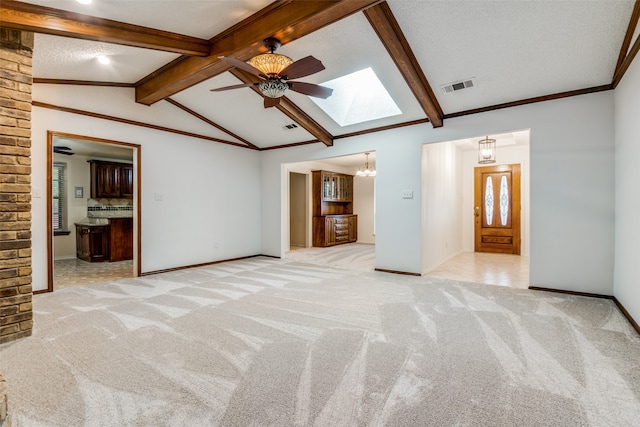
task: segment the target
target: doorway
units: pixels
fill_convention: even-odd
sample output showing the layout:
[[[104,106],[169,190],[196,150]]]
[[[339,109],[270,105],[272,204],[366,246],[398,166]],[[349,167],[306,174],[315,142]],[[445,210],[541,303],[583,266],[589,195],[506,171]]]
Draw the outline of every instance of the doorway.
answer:
[[[476,207],[482,207],[475,199],[474,181],[476,168],[487,166],[478,163],[478,141],[486,136],[423,145],[422,162],[423,185],[422,190],[422,273],[427,276],[433,273],[448,274],[452,278],[463,272],[476,273],[481,270],[486,271],[483,280],[469,273],[468,280],[483,283],[507,285],[507,283],[517,284],[517,287],[527,287],[529,279],[530,223],[530,130],[521,130],[490,136],[497,141],[497,162],[491,166],[520,165],[520,231],[515,233],[519,241],[520,255],[513,255],[513,251],[494,254],[475,251],[475,237]],[[499,199],[501,176],[492,178],[494,196]],[[499,200],[495,200],[493,219],[501,220]],[[506,269],[505,265],[511,265],[514,269]],[[491,281],[487,280],[488,276],[494,276]]]
[[[139,145],[78,135],[48,131],[47,138],[47,243],[48,252],[47,291],[80,285],[140,276],[141,227],[140,202],[140,171],[141,149]],[[123,175],[133,188],[126,187],[125,194],[118,199],[104,199],[92,194],[91,169],[97,161],[122,164]],[[90,262],[79,255],[78,248],[85,250],[84,243],[79,247],[77,242],[86,240],[92,231],[105,233],[96,235],[95,244],[103,244],[111,237],[130,246],[127,259],[111,258],[115,261]],[[127,231],[125,235],[108,236],[113,220],[117,226],[113,231]],[[92,228],[78,230],[77,223],[84,224],[91,223]]]
[[[290,231],[289,236],[290,240],[289,245],[291,250],[298,248],[304,248],[308,247],[307,241],[308,215],[307,208],[308,204],[307,183],[307,175],[302,173],[290,172],[289,175],[289,221]]]
[[[506,164],[496,166],[476,167],[474,173],[474,232],[475,252],[485,252],[520,255],[520,218],[521,212],[520,164]]]

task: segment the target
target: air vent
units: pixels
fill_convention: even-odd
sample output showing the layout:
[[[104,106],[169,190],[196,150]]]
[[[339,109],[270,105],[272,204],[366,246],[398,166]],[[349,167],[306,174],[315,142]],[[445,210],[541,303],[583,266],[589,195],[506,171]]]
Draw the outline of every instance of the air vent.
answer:
[[[298,126],[298,125],[294,123],[293,123],[283,126],[283,129],[286,130],[291,130],[299,127]]]
[[[464,89],[471,88],[477,86],[477,82],[474,76],[473,78],[468,79],[457,82],[455,82],[441,86],[442,91],[446,94],[450,93]]]

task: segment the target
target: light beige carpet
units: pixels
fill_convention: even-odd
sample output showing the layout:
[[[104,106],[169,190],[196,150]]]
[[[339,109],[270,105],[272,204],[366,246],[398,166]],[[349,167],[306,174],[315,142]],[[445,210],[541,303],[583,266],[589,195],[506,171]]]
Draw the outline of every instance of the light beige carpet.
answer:
[[[542,426],[637,426],[640,419],[640,339],[611,301],[435,279],[318,266],[297,261],[256,258],[195,269],[64,290],[34,297],[35,328],[33,337],[0,346],[0,368],[9,383],[9,409],[14,426]]]

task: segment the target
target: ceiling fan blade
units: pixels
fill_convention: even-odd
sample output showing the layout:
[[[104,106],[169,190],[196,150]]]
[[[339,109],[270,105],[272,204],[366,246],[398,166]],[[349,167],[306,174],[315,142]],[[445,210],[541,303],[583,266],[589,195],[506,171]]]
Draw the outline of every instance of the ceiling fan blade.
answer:
[[[249,64],[243,61],[230,57],[225,57],[223,56],[218,58],[222,60],[237,68],[241,69],[259,77],[265,78],[267,77],[261,71]]]
[[[252,86],[257,85],[259,84],[257,83],[247,83],[245,84],[241,84],[223,87],[219,88],[211,89],[209,90],[215,92],[218,91],[223,91]]]
[[[273,107],[279,105],[280,99],[281,98],[272,98],[264,96],[264,108],[268,108]]]
[[[296,82],[288,82],[289,88],[290,90],[310,96],[325,99],[332,95],[333,89],[327,87],[309,83],[294,81]]]
[[[74,155],[74,153],[70,151],[62,150],[54,148],[53,151],[55,153],[65,155]]]
[[[71,148],[66,146],[54,146],[53,149],[56,150],[71,150]]]
[[[296,61],[291,64],[280,73],[280,76],[287,79],[294,79],[304,77],[316,73],[325,69],[322,63],[317,59],[312,56],[308,56]]]

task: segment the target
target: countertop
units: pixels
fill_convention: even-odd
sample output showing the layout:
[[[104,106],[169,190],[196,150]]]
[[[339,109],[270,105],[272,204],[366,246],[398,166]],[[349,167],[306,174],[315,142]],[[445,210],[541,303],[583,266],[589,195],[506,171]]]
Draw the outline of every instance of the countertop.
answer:
[[[74,225],[87,226],[92,226],[109,225],[109,219],[126,218],[133,218],[130,216],[115,216],[110,218],[108,217],[86,217],[81,220],[75,222]]]

